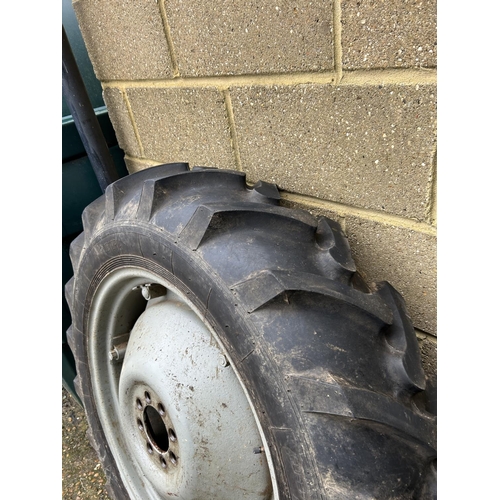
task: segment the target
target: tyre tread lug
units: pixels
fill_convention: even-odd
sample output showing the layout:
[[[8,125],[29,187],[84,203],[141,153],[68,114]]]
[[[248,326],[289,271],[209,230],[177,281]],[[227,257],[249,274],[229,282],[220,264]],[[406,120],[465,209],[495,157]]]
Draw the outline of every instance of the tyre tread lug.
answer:
[[[262,307],[281,293],[295,291],[301,291],[323,295],[333,299],[342,301],[356,307],[376,318],[385,324],[390,325],[393,320],[392,312],[376,293],[370,294],[363,293],[348,286],[328,278],[309,273],[274,270],[264,270],[255,276],[241,283],[235,284],[230,288],[237,291],[247,306],[247,312],[251,313]]]
[[[178,241],[189,246],[193,250],[197,250],[201,243],[209,228],[214,226],[212,224],[215,214],[221,219],[227,219],[245,213],[250,213],[262,215],[262,224],[268,215],[279,217],[282,223],[294,224],[302,226],[306,226],[315,229],[316,225],[315,219],[306,211],[291,211],[287,208],[259,203],[247,202],[222,204],[218,203],[208,203],[200,205],[179,235]]]
[[[390,351],[389,368],[394,374],[396,384],[406,390],[412,393],[424,390],[426,385],[425,376],[422,366],[420,351],[417,338],[412,325],[406,312],[406,308],[403,300],[400,294],[386,281],[378,285],[379,292],[393,311],[394,321],[390,327],[385,330],[385,337],[388,343],[391,347]]]
[[[314,377],[290,375],[290,380],[296,394],[301,403],[304,412],[346,417],[359,420],[378,423],[388,427],[394,428],[436,449],[436,416],[424,413],[410,413],[404,404],[389,396],[363,388],[350,385],[338,380],[332,380],[325,382]]]
[[[319,247],[325,250],[328,250],[334,261],[346,270],[354,273],[356,270],[356,266],[352,257],[348,241],[338,223],[325,217],[320,217],[318,220],[318,227],[316,233],[316,239]]]
[[[82,233],[78,236],[71,242],[69,254],[73,269],[74,270],[78,269],[79,264],[81,257],[85,244],[85,233]]]

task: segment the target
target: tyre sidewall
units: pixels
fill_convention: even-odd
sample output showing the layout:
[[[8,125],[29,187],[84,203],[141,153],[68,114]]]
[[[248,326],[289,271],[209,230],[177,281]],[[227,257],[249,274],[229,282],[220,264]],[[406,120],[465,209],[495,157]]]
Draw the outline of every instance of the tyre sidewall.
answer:
[[[110,226],[96,234],[83,252],[75,276],[74,304],[80,305],[72,310],[75,347],[80,382],[78,387],[87,415],[92,440],[108,476],[110,493],[115,499],[129,498],[107,441],[99,419],[93,392],[93,384],[88,359],[89,319],[93,299],[100,284],[109,273],[124,266],[138,267],[153,273],[179,290],[191,303],[205,323],[215,332],[229,356],[251,403],[270,454],[278,490],[282,499],[290,498],[290,492],[303,492],[305,498],[311,491],[311,485],[306,485],[304,478],[311,478],[312,464],[302,458],[308,456],[304,441],[287,430],[303,427],[299,413],[291,400],[283,396],[287,391],[278,366],[249,319],[249,315],[238,302],[229,286],[221,281],[213,270],[194,251],[183,248],[169,235],[151,225],[123,223]],[[284,446],[288,452],[285,458],[281,452]],[[312,486],[317,492],[317,485]]]

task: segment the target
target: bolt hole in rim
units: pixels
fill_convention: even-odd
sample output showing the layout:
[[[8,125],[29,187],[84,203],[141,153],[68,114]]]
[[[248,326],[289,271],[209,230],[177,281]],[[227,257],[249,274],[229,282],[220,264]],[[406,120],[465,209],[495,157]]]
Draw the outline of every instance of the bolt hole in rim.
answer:
[[[238,373],[212,327],[203,321],[203,316],[195,307],[188,297],[170,283],[149,271],[134,267],[121,267],[109,273],[98,286],[90,308],[87,344],[95,405],[107,441],[130,498],[158,500],[170,497],[169,492],[182,498],[255,499],[278,499],[278,490],[268,447],[254,408]],[[130,336],[122,365],[111,362],[108,354],[117,338],[128,330]],[[146,283],[158,284],[167,290],[167,294],[146,300],[136,290]],[[261,446],[265,452],[258,456],[252,451]],[[226,367],[220,360],[227,359]]]

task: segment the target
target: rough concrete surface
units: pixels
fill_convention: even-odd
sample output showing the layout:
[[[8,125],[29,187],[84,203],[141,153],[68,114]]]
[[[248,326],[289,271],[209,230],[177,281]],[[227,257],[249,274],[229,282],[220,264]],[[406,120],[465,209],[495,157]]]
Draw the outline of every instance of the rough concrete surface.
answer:
[[[428,382],[435,388],[437,388],[437,343],[429,338],[425,337],[419,339],[419,343],[421,351],[422,357],[422,361],[423,367],[427,377]]]
[[[386,0],[382,2],[375,0],[353,1],[345,0],[341,2],[342,49],[344,69],[382,68],[437,67],[437,0]]]
[[[142,88],[130,88],[127,92],[143,149],[144,157],[161,162],[188,162],[192,165],[201,165],[235,169],[235,161],[232,149],[228,118],[223,93],[214,88],[186,89]]]
[[[231,88],[231,94],[242,167],[252,182],[260,179],[275,183],[283,190],[338,202],[356,207],[367,208],[424,221],[427,216],[431,186],[430,182],[436,141],[436,89],[434,85],[384,85],[342,86],[309,84],[293,86],[251,87]]]
[[[172,74],[170,54],[158,3],[154,1],[116,0],[77,0],[73,5],[94,70],[99,80],[121,80],[170,78]]]
[[[130,155],[141,157],[142,154],[129,113],[125,99],[125,95],[119,88],[106,88],[103,92],[104,101],[108,109],[110,119],[113,125],[120,148],[125,151]]]
[[[333,11],[332,0],[314,0],[306,2],[291,2],[287,0],[234,2],[234,0],[213,0],[209,2],[184,2],[180,0],[167,0],[165,4],[180,75],[186,76],[313,71],[333,70]]]
[[[99,461],[95,452],[91,446],[86,434],[88,426],[83,409],[79,406],[70,394],[63,387],[62,392],[62,500],[110,500],[104,487],[106,481]]]

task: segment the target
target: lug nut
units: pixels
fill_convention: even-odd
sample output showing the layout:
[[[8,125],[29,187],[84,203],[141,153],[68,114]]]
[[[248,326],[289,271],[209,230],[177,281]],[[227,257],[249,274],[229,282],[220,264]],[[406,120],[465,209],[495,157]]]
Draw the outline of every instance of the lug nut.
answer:
[[[108,357],[110,361],[114,362],[123,361],[126,351],[128,342],[125,342],[120,344],[112,346],[108,354]]]

